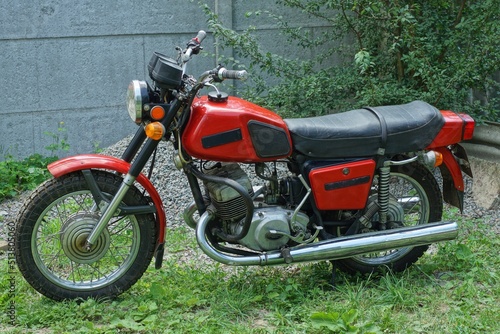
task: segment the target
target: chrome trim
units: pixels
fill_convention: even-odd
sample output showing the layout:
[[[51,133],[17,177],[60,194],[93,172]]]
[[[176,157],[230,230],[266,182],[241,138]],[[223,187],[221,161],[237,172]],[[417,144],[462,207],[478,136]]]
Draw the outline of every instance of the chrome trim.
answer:
[[[197,210],[196,203],[193,201],[188,207],[187,206],[183,212],[183,218],[187,225],[192,228],[195,229],[196,229],[197,223],[193,216],[196,212]]]
[[[439,222],[428,224],[387,230],[331,239],[309,244],[297,246],[289,249],[289,254],[286,259],[294,263],[328,260],[335,260],[373,252],[378,252],[397,248],[424,245],[456,238],[458,234],[458,226],[456,222]],[[237,256],[220,252],[213,247],[205,236],[205,231],[213,216],[207,211],[199,219],[196,229],[196,235],[199,246],[213,260],[229,265],[247,266],[252,265],[268,265],[285,264],[285,259],[280,251],[275,251],[253,256]]]
[[[127,108],[130,118],[137,124],[141,123],[142,119],[143,105],[149,102],[147,91],[147,83],[144,81],[132,80],[128,86],[127,95]]]

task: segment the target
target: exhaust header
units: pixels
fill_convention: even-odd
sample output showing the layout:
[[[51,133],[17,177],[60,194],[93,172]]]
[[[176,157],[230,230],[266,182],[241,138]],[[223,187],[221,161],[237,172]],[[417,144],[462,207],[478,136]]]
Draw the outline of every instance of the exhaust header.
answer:
[[[437,242],[455,239],[458,234],[458,226],[456,222],[439,222],[422,225],[368,233],[336,238],[305,245],[300,245],[289,249],[289,253],[285,259],[280,251],[275,251],[253,256],[237,256],[220,252],[212,246],[205,236],[205,230],[212,217],[209,212],[205,212],[200,218],[196,227],[196,235],[199,246],[212,259],[227,265],[243,266],[258,265],[264,266],[281,264],[328,260],[337,260],[367,253],[383,251],[403,247],[411,247],[431,244]]]

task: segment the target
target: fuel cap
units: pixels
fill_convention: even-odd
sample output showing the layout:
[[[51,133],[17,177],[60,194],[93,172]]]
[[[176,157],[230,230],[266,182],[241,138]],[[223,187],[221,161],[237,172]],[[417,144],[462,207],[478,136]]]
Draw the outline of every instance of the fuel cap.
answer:
[[[208,93],[208,99],[209,101],[218,103],[227,102],[228,98],[228,94],[224,92],[223,92],[212,91]]]

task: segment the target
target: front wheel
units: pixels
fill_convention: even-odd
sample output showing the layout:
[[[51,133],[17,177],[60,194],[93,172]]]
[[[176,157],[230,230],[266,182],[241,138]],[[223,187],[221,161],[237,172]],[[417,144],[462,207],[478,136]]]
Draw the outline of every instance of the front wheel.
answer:
[[[389,186],[390,193],[388,219],[393,224],[387,224],[394,228],[425,224],[440,221],[442,216],[443,207],[440,189],[432,173],[425,167],[417,162],[409,164],[391,167]],[[337,261],[339,269],[351,273],[370,273],[385,268],[395,271],[402,271],[415,262],[427,251],[428,245],[415,247],[407,247],[380,252],[361,255]],[[377,180],[374,180],[374,194],[370,199],[376,202]],[[375,215],[372,220],[376,223],[379,215]]]
[[[82,298],[112,298],[130,288],[142,275],[149,265],[154,252],[157,234],[153,214],[129,215],[114,215],[90,251],[84,248],[86,239],[99,219],[101,213],[93,198],[86,181],[80,171],[55,179],[48,180],[37,188],[21,209],[16,228],[16,258],[20,271],[31,286],[44,295],[55,300]],[[122,181],[122,177],[102,171],[92,171],[93,176],[100,190],[106,198],[111,198],[117,191]],[[148,204],[146,200],[136,187],[131,187],[121,203],[130,206]]]

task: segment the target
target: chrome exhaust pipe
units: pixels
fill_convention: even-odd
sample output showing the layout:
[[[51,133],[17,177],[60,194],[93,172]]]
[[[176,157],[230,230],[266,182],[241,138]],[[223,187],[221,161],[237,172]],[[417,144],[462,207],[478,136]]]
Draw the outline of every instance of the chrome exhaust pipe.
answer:
[[[197,211],[197,207],[195,202],[193,201],[183,212],[183,218],[187,225],[193,229],[195,229],[197,224],[196,220],[193,217],[193,216]]]
[[[328,260],[337,260],[367,253],[383,251],[398,248],[424,245],[456,238],[458,234],[458,226],[456,222],[440,222],[375,232],[336,238],[289,248],[285,258],[280,250],[251,256],[237,256],[220,252],[212,246],[205,236],[205,231],[208,224],[213,217],[209,212],[205,212],[200,218],[196,227],[196,235],[199,246],[210,258],[223,264],[240,266],[259,265],[263,266],[281,264]]]

